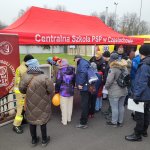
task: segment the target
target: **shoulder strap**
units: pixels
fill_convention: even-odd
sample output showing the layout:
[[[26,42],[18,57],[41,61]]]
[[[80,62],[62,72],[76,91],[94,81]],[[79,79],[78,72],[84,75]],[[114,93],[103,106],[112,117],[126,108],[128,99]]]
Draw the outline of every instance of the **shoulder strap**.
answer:
[[[28,85],[29,88],[31,86],[31,82],[34,78],[36,76],[33,75]]]

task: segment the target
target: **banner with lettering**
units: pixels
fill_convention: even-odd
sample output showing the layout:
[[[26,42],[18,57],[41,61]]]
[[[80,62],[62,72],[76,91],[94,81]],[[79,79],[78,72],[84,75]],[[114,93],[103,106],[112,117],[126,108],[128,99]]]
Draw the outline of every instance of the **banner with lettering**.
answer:
[[[9,93],[9,91],[13,88],[15,79],[15,71],[17,67],[18,67],[20,62],[19,49],[19,42],[18,37],[17,35],[5,34],[0,34],[0,98],[1,98]]]

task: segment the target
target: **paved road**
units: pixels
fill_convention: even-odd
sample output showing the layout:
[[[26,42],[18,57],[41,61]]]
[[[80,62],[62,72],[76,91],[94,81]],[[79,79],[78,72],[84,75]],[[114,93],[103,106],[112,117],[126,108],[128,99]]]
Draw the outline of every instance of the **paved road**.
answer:
[[[73,115],[72,122],[66,126],[63,126],[60,121],[60,112],[59,108],[53,110],[53,116],[51,120],[47,125],[48,129],[48,133],[51,137],[51,141],[48,146],[44,148],[44,149],[47,150],[149,150],[150,148],[150,137],[146,138],[145,139],[144,137],[142,142],[128,142],[124,140],[124,136],[129,134],[133,132],[134,122],[130,116],[130,112],[126,110],[125,117],[125,122],[123,127],[115,128],[106,125],[104,117],[101,113],[97,113],[94,118],[89,120],[89,128],[85,129],[79,129],[75,128],[75,126],[78,122],[78,120],[80,115],[80,111],[79,107],[80,107],[78,100],[77,102],[76,100]],[[12,130],[12,124],[8,125],[0,128],[0,150],[29,150],[34,149],[39,150],[43,149],[39,143],[36,147],[32,148],[30,144],[30,140],[31,140],[29,132],[28,125],[24,125],[24,134],[20,135],[15,134]],[[40,131],[38,127],[38,135],[40,135]],[[149,133],[150,135],[150,131],[149,129]]]

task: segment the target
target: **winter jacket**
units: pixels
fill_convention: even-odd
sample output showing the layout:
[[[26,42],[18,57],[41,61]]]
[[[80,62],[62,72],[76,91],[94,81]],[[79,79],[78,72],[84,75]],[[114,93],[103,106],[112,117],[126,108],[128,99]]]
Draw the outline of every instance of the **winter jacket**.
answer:
[[[38,125],[46,124],[50,118],[51,114],[51,99],[53,95],[54,91],[54,87],[53,84],[47,76],[40,71],[32,71],[32,68],[27,71],[27,72],[22,78],[21,82],[20,83],[19,88],[21,92],[22,93],[26,94],[26,117],[27,121],[31,124]]]
[[[105,72],[106,64],[102,56],[101,58],[97,60],[95,56],[94,56],[88,61],[96,63],[97,67],[97,70],[102,72],[104,75]]]
[[[138,69],[136,73],[134,86],[133,89],[134,99],[137,101],[150,102],[150,56],[149,56],[145,58],[144,58],[139,65]]]
[[[105,87],[108,91],[108,96],[111,97],[115,98],[115,97],[119,98],[117,97],[126,96],[127,94],[127,90],[126,86],[125,88],[122,88],[118,85],[116,80],[117,80],[121,72],[120,68],[121,69],[125,69],[128,73],[127,69],[126,65],[127,67],[127,65],[126,61],[122,60],[120,61],[112,61],[114,62],[110,63],[110,67],[106,82]]]
[[[79,85],[83,86],[83,89],[80,91],[88,91],[88,78],[87,73],[89,66],[90,68],[90,64],[87,60],[80,58],[82,59],[78,60],[77,64],[76,77],[76,84],[78,88],[78,84]]]
[[[61,96],[65,97],[69,97],[74,95],[75,78],[75,69],[73,67],[69,66],[68,67],[60,68],[57,74],[56,82],[55,87],[55,93],[60,93]]]
[[[135,78],[136,73],[138,68],[138,66],[140,63],[140,56],[138,55],[132,59],[131,71],[130,74],[131,80],[134,80]]]
[[[103,77],[103,84],[107,83],[106,82],[106,81],[110,67],[109,68],[109,63],[105,61],[106,65],[105,71]]]
[[[114,51],[113,53],[117,53],[119,56],[119,60],[124,59],[124,60],[128,60],[128,57],[126,53],[120,54],[118,52]]]
[[[19,88],[19,84],[23,75],[23,74],[27,72],[27,68],[25,64],[25,62],[22,62],[20,66],[16,69],[15,77],[14,90],[15,94],[21,94],[20,95],[22,98],[26,96],[25,95],[21,93],[20,93]]]

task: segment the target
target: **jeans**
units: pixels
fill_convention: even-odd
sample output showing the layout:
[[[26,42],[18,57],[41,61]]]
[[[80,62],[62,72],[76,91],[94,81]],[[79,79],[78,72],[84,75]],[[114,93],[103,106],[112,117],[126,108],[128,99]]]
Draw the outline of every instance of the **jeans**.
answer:
[[[150,122],[150,109],[149,111],[150,107],[150,103],[144,103],[144,113],[139,112],[135,112],[135,117],[136,125],[134,129],[135,133],[138,134],[142,134],[143,132],[147,132],[148,127]]]
[[[36,139],[37,137],[36,127],[38,126],[30,124],[30,133],[32,137],[32,139]],[[42,124],[44,125],[41,125],[41,128],[42,140],[46,140],[47,138],[47,133],[46,124]]]
[[[95,111],[95,106],[97,95],[94,95],[90,94],[89,103],[89,115],[94,115]]]
[[[123,97],[113,98],[109,97],[110,105],[111,105],[112,115],[112,123],[115,124],[119,123],[123,123],[124,115],[124,106],[125,96],[121,96]]]
[[[81,98],[81,113],[80,124],[85,125],[87,124],[88,119],[89,105],[89,92],[87,91],[82,91],[80,92]]]
[[[102,97],[97,97],[95,106],[95,110],[98,111],[102,108]]]

